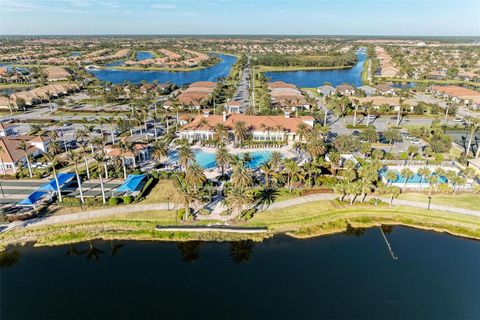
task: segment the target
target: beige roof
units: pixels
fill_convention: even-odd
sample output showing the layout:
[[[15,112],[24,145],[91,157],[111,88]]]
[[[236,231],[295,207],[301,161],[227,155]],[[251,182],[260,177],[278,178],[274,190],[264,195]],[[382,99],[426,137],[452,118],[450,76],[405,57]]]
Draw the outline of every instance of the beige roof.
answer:
[[[433,90],[456,97],[467,96],[480,96],[480,92],[475,91],[471,89],[465,88],[464,87],[449,85],[451,86],[432,86],[432,90]]]
[[[44,71],[47,75],[48,80],[52,80],[67,79],[70,75],[70,73],[63,68],[58,66],[51,66],[53,67],[48,67],[44,69]]]

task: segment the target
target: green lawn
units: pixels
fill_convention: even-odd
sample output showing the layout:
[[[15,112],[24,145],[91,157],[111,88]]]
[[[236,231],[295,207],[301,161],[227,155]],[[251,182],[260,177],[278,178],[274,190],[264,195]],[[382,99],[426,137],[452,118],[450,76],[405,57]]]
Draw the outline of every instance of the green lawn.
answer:
[[[480,217],[471,216],[430,210],[398,206],[391,208],[386,205],[377,207],[359,204],[352,206],[340,204],[335,201],[319,201],[286,208],[258,213],[248,224],[254,226],[267,226],[271,232],[286,232],[299,237],[307,237],[344,231],[348,223],[355,227],[369,227],[384,224],[400,224],[425,229],[447,232],[458,235],[476,238],[480,238]]]
[[[444,205],[449,206],[462,208],[474,210],[480,210],[480,194],[465,193],[460,194],[437,194],[432,196],[432,204]],[[420,193],[405,193],[400,195],[399,195],[398,199],[415,201],[428,203],[428,195]]]
[[[142,201],[142,204],[161,203],[173,202],[173,199],[175,199],[177,193],[174,184],[173,180],[160,180],[154,188],[153,188],[144,201]]]

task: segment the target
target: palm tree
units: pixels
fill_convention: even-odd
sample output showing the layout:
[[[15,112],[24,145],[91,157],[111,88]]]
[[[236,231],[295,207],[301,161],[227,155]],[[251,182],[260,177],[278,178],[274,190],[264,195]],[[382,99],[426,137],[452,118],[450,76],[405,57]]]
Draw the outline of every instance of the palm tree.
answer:
[[[158,161],[156,162],[161,162],[162,158],[167,156],[168,154],[168,148],[167,144],[163,142],[155,141],[153,144],[152,149],[152,153],[151,155],[153,160]]]
[[[178,159],[181,166],[184,170],[188,166],[189,162],[194,162],[195,160],[195,156],[193,152],[188,145],[184,144],[178,148]]]
[[[97,170],[100,181],[101,191],[103,204],[107,203],[106,202],[105,192],[104,188],[103,177],[102,175],[104,170],[105,170],[105,165],[104,165],[106,160],[103,151],[101,153],[96,155],[95,158],[95,159],[97,163]]]
[[[214,128],[214,138],[219,142],[224,142],[225,138],[229,137],[228,136],[228,130],[226,126],[221,123],[217,123]]]
[[[86,144],[82,144],[81,146],[81,150],[80,151],[84,161],[86,169],[87,179],[90,180],[90,172],[89,165],[87,157],[87,149]]]
[[[403,168],[400,173],[403,178],[405,179],[404,184],[404,188],[406,188],[406,185],[409,179],[410,179],[414,176],[414,172],[411,169],[407,168]]]
[[[396,172],[390,170],[386,173],[385,177],[390,184],[394,184],[392,183],[397,180],[398,177]]]
[[[341,195],[340,200],[342,202],[347,194],[347,182],[344,180],[339,180],[337,184],[334,187],[335,194],[336,193]]]
[[[310,162],[303,165],[303,168],[308,178],[307,187],[310,188],[312,187],[312,178],[313,178],[317,175],[319,171],[319,167],[314,163]]]
[[[250,187],[253,183],[253,181],[251,173],[243,164],[237,164],[239,165],[234,165],[233,174],[232,172],[231,180],[232,186],[242,188]]]
[[[255,207],[261,210],[265,210],[266,209],[272,204],[275,202],[279,195],[279,193],[277,189],[273,189],[269,188],[265,188],[261,189],[259,193],[255,196]]]
[[[80,155],[71,150],[69,151],[68,151],[66,155],[67,159],[70,163],[74,165],[76,177],[79,188],[80,198],[82,203],[84,203],[84,200],[82,186],[78,168],[78,163],[80,159]]]
[[[25,156],[29,172],[30,179],[33,176],[32,171],[30,160],[27,151],[29,148],[29,147],[24,140],[20,140],[22,141],[15,147],[19,150],[23,151],[24,155]]]
[[[184,220],[187,220],[189,215],[190,209],[191,204],[197,201],[200,201],[200,197],[199,194],[192,189],[187,186],[186,183],[182,183],[178,177],[177,178],[175,184],[176,192],[177,190],[175,197],[175,202],[183,207],[185,210]]]
[[[218,167],[220,167],[222,175],[224,175],[224,171],[226,166],[230,163],[231,157],[231,156],[226,147],[222,145],[216,152],[216,163]]]
[[[264,172],[265,178],[265,189],[269,189],[270,185],[270,178],[274,173],[275,172],[269,163],[266,163],[259,167],[259,169]]]
[[[235,122],[233,130],[235,139],[235,144],[241,143],[243,140],[247,138],[248,129],[247,128],[245,122],[241,121]]]
[[[424,178],[425,180],[427,176],[431,175],[431,171],[426,167],[423,167],[418,169],[418,174],[419,174],[421,178],[420,181],[420,186],[422,183]]]
[[[93,125],[84,125],[84,129],[83,130],[88,138],[90,143],[90,147],[93,155],[94,152],[94,145],[93,140],[94,142],[93,133],[95,129],[95,126]]]
[[[205,175],[204,171],[202,167],[196,163],[191,163],[193,164],[188,165],[186,170],[185,181],[188,185],[193,185],[195,193],[197,191],[197,187],[203,184],[207,179]]]
[[[53,140],[49,145],[49,147],[48,148],[51,153],[56,154],[60,154],[62,152],[62,148],[58,142],[59,141]]]
[[[270,158],[269,163],[272,168],[272,169],[276,171],[280,169],[280,166],[282,162],[282,158],[283,158],[281,153],[277,151],[273,151],[271,154]]]
[[[241,218],[241,214],[245,206],[247,206],[253,203],[253,198],[251,192],[246,189],[242,187],[234,187],[228,191],[225,198],[224,203],[231,209],[236,209],[237,213],[237,218]]]
[[[51,163],[54,177],[56,184],[57,191],[58,195],[59,202],[61,203],[64,201],[63,200],[59,183],[56,168],[57,163],[58,165],[58,159],[56,155],[52,153],[45,153],[44,155],[49,163]]]
[[[6,169],[4,161],[2,157],[0,157],[1,162],[2,166],[2,174],[6,175]],[[4,147],[0,145],[0,153],[1,153],[5,152],[5,148]]]
[[[297,179],[301,180],[304,177],[302,168],[292,159],[287,159],[284,164],[285,168],[284,169],[287,175],[287,183],[289,190],[289,192],[292,192],[293,188],[293,180],[297,178]]]
[[[362,191],[362,186],[360,181],[355,181],[355,182],[348,183],[346,189],[346,193],[350,195],[350,205],[352,205],[356,198]]]
[[[470,117],[468,118],[467,118],[470,123],[470,132],[469,139],[466,152],[466,156],[468,159],[468,154],[469,154],[473,139],[474,136],[476,132],[480,127],[480,121],[478,118]],[[478,157],[478,155],[475,156]],[[477,152],[478,154],[478,149]]]
[[[303,123],[302,123],[297,126],[297,128],[296,133],[299,138],[300,143],[301,142],[309,130],[310,128],[307,124]]]
[[[315,131],[315,134],[312,134],[308,136],[306,147],[306,150],[314,162],[315,161],[316,161],[320,155],[324,154],[326,150],[324,142],[323,137],[319,136]]]
[[[439,180],[439,177],[436,175],[432,175],[434,174],[427,176],[427,181],[430,185],[429,191],[429,195],[430,197],[432,192],[433,186],[437,184]]]

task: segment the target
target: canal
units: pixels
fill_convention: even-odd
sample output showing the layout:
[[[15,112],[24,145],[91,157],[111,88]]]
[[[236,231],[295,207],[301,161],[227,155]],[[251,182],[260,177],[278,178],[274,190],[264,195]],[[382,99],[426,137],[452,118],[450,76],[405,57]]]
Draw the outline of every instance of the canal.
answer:
[[[480,319],[480,242],[441,234],[401,227],[385,228],[385,233],[398,260],[392,259],[379,228],[352,231],[348,233],[303,240],[280,236],[262,242],[206,243],[195,242],[175,243],[115,241],[111,242],[100,241],[48,248],[14,247],[2,256],[1,283],[1,319],[321,319]]]

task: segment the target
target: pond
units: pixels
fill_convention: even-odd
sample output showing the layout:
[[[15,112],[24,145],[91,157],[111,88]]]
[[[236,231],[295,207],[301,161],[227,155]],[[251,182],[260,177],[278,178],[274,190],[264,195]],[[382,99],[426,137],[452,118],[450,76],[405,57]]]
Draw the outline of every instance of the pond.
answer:
[[[111,82],[115,84],[122,83],[125,81],[129,81],[137,84],[144,80],[148,82],[152,82],[156,80],[161,83],[172,82],[179,86],[199,81],[217,81],[219,78],[228,76],[229,73],[232,66],[236,61],[236,57],[229,55],[217,54],[222,61],[212,66],[200,70],[190,71],[147,71],[125,70],[102,69],[94,70],[87,70],[100,80]],[[123,61],[118,61],[105,65],[108,66],[117,66],[123,64]]]
[[[366,57],[366,53],[363,51],[358,51],[357,54],[358,62],[352,68],[346,69],[325,70],[303,71],[267,72],[266,71],[265,76],[273,81],[282,81],[294,84],[299,87],[318,87],[322,85],[326,82],[328,82],[335,86],[345,83],[355,86],[362,86],[362,73],[363,67]]]
[[[7,319],[283,319],[480,319],[480,242],[401,227],[385,228],[387,238],[399,260],[392,260],[379,228],[305,240],[298,240],[279,235],[263,242],[205,243],[196,242],[176,243],[134,242],[124,241],[83,243],[70,246],[48,247],[43,248],[15,247],[9,249],[10,260],[3,260],[1,287],[2,306],[0,318]]]
[[[135,55],[136,60],[139,61],[149,59],[155,58],[155,56],[152,52],[146,51],[137,51]]]

